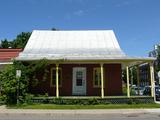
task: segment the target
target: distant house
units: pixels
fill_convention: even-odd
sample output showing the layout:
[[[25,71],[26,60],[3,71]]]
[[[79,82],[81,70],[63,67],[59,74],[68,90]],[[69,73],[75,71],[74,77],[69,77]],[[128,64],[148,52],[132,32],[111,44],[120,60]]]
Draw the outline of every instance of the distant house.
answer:
[[[9,64],[13,64],[13,61],[12,60],[19,55],[20,52],[22,52],[22,49],[9,49],[11,48],[6,49],[0,48],[0,70],[2,70],[3,69],[5,65]]]
[[[149,83],[145,82],[149,80],[147,79],[150,79],[150,77],[148,73],[150,72],[149,64],[147,63],[141,65],[139,66],[140,68],[141,73],[140,71],[140,76],[142,79],[141,80],[142,86]],[[160,44],[156,44],[155,46],[154,44],[154,49],[153,50],[149,52],[148,56],[150,57],[154,57],[155,59],[154,63],[155,69],[159,67],[160,63],[160,60],[158,58],[158,51],[159,53],[158,49],[159,51],[158,47],[160,47]],[[156,70],[154,73],[155,80],[155,84],[158,85],[160,85],[160,80],[158,76],[158,72]]]
[[[47,81],[43,82],[43,85],[39,84],[36,86],[30,88],[31,93],[40,94],[48,93],[51,96],[57,96],[55,97],[64,96],[100,96],[104,99],[104,96],[117,96],[122,95],[122,69],[126,68],[127,74],[127,96],[130,97],[129,80],[129,74],[128,70],[130,66],[137,65],[147,62],[150,63],[151,75],[153,72],[153,67],[152,63],[155,59],[151,57],[141,58],[143,57],[130,57],[125,54],[120,47],[113,31],[111,30],[101,30],[67,31],[48,31],[34,30],[25,47],[23,53],[22,51],[16,59],[20,61],[24,61],[29,63],[31,61],[37,61],[46,58],[50,63],[49,67],[47,68],[50,72],[48,74]],[[150,78],[152,88],[154,87],[154,79],[153,74]],[[40,81],[44,80],[41,75],[38,79]],[[152,90],[152,98],[154,91]]]

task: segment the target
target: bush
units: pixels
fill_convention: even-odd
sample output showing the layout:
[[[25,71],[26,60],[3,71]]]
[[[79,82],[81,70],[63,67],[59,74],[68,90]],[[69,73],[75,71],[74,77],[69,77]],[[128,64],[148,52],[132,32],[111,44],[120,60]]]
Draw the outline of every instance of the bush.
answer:
[[[46,60],[44,60],[46,59],[35,62],[31,62],[30,64],[23,63],[18,61],[14,61],[13,64],[14,65],[9,65],[5,67],[5,68],[0,74],[0,81],[3,91],[3,95],[6,95],[5,102],[8,104],[15,104],[17,99],[17,90],[19,90],[19,96],[18,98],[20,102],[21,103],[30,102],[28,101],[32,95],[29,95],[28,92],[29,80],[35,81],[36,77],[36,76],[38,73],[42,73],[44,81],[46,78],[46,76],[48,71],[45,69],[48,64]],[[18,69],[22,71],[21,76],[18,80],[16,77],[16,70]],[[46,93],[46,97],[48,96]]]
[[[30,101],[34,102],[43,103],[48,104],[46,103],[61,105],[94,105],[101,104],[101,102],[100,104],[99,100],[95,98],[85,99],[74,99],[60,98],[62,97],[58,98],[53,98],[51,99],[47,97],[44,95],[42,98],[42,96],[39,98],[35,97]],[[107,104],[106,103],[102,103],[103,104]]]
[[[25,93],[27,92],[28,82],[28,81],[25,76],[25,73],[22,73],[22,77],[19,80],[19,88],[18,85],[18,79],[16,78],[16,74],[17,64],[12,64],[14,65],[9,65],[5,67],[0,76],[1,81],[3,90],[3,95],[6,95],[5,102],[8,104],[15,104],[17,99],[17,89],[19,89],[19,97],[20,101],[23,101]],[[22,65],[18,64],[19,69],[20,67],[24,67]]]
[[[25,96],[24,102],[22,103],[32,104],[33,103],[32,100],[34,96],[34,95],[26,93]]]

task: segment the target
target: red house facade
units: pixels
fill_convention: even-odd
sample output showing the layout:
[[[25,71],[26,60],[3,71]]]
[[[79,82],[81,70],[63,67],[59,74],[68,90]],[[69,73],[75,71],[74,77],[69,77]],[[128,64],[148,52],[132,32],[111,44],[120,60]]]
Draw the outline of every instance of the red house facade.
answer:
[[[30,87],[30,92],[37,94],[42,94],[47,93],[51,96],[57,96],[55,97],[64,96],[100,96],[103,98],[106,96],[118,96],[122,95],[122,69],[126,68],[127,74],[127,96],[130,97],[129,74],[128,70],[130,66],[140,64],[146,62],[150,63],[151,70],[151,74],[153,73],[153,67],[152,63],[154,60],[154,58],[129,57],[124,53],[120,47],[113,31],[111,30],[99,30],[77,31],[40,31],[34,30],[24,50],[17,58],[17,60],[29,62],[32,61],[37,61],[43,59],[47,59],[50,64],[47,69],[48,69],[47,80],[43,80],[43,76],[38,76],[38,81],[42,81],[34,87]],[[151,83],[153,83],[154,77],[151,75]],[[154,84],[151,84],[152,88],[154,87]]]

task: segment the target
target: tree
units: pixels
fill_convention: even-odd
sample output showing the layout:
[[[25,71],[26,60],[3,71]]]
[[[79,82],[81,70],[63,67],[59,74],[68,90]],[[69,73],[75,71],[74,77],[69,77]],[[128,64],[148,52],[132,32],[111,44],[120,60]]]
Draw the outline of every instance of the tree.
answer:
[[[3,91],[2,95],[5,96],[5,102],[8,104],[12,104],[16,103],[17,95],[17,87],[19,90],[19,99],[20,99],[22,103],[28,90],[28,80],[26,74],[26,69],[25,71],[26,67],[20,62],[14,62],[14,64],[13,65],[9,65],[5,67],[3,71],[1,71],[0,78],[1,82],[1,86],[3,90]],[[19,87],[20,85],[19,89],[17,85],[16,70],[18,69],[22,69],[23,71],[21,76],[19,80]]]
[[[17,36],[15,40],[13,40],[12,44],[12,48],[24,48],[27,43],[30,36],[31,36],[31,32],[23,32],[18,35]]]
[[[157,58],[156,62],[157,62],[155,67],[156,71],[156,72],[160,71],[160,45],[158,45],[157,48]]]
[[[53,31],[55,31],[60,30],[58,29],[54,27],[50,29]]]
[[[137,67],[136,66],[132,66],[129,70],[129,76],[130,84],[133,84],[131,85],[136,84],[137,84]],[[122,70],[122,78],[125,83],[127,83],[126,69]]]
[[[7,48],[11,47],[10,44],[10,42],[6,39],[5,39],[1,41],[1,47],[3,48]]]

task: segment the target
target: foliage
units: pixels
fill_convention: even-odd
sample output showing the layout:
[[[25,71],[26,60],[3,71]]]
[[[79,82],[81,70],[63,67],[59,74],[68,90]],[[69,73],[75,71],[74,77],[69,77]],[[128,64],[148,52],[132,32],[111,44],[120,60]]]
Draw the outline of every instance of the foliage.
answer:
[[[54,27],[50,29],[53,31],[55,31],[60,30],[58,29]]]
[[[21,103],[27,102],[29,98],[28,90],[29,84],[29,80],[35,81],[34,80],[34,79],[38,72],[39,73],[44,76],[46,76],[45,69],[47,65],[47,61],[45,60],[39,60],[41,61],[33,62],[30,64],[26,64],[15,60],[13,65],[9,65],[4,69],[0,75],[1,83],[2,83],[3,95],[6,95],[6,103],[11,104],[12,104],[16,103],[17,95],[17,89],[19,88],[19,96],[18,100],[19,99]],[[19,79],[19,87],[18,86],[18,78],[16,78],[16,70],[18,69],[22,71],[21,77]]]
[[[160,66],[159,68],[160,64],[160,45],[158,46],[157,47],[157,65],[155,67],[156,72],[160,71]]]
[[[37,97],[32,98],[31,102],[29,103],[39,103],[50,104],[48,103],[59,105],[92,105],[105,104],[109,104],[109,102],[105,100],[100,100],[96,98],[84,99],[74,99],[60,98],[62,97],[57,98],[53,98],[45,97],[46,96],[42,97],[42,96],[39,98],[35,98]]]
[[[12,48],[24,48],[31,34],[31,32],[24,32],[20,33],[19,35],[17,35],[16,39],[12,41]]]
[[[131,81],[131,84],[137,84],[137,68],[138,67],[134,66],[130,68],[129,71],[129,77]],[[126,71],[126,70],[125,68],[122,72],[122,78],[125,83],[127,82]]]
[[[7,48],[11,47],[11,42],[10,42],[6,39],[5,39],[1,41],[1,48]]]
[[[12,64],[14,65],[8,65],[2,72],[0,77],[2,82],[3,95],[6,95],[6,103],[10,104],[12,103],[16,103],[17,95],[17,89],[18,89],[17,85],[18,79],[16,78],[16,74],[17,64]],[[26,78],[25,73],[22,73],[22,77],[19,80],[19,86],[20,98],[22,98],[27,91],[28,80]],[[20,69],[23,65],[18,64],[18,66]]]
[[[4,48],[24,48],[31,34],[31,32],[23,32],[19,34],[18,34],[16,38],[17,39],[15,39],[11,41],[10,41],[6,39],[2,40],[1,43],[1,47]]]
[[[39,75],[43,76],[42,80],[43,82],[47,80],[47,75],[49,71],[47,69],[48,63],[46,59],[43,59],[39,61],[31,62],[31,63],[27,65],[27,69],[26,73],[28,74],[26,74],[29,80],[32,80],[31,83],[32,86],[35,86],[39,83],[38,78]]]

